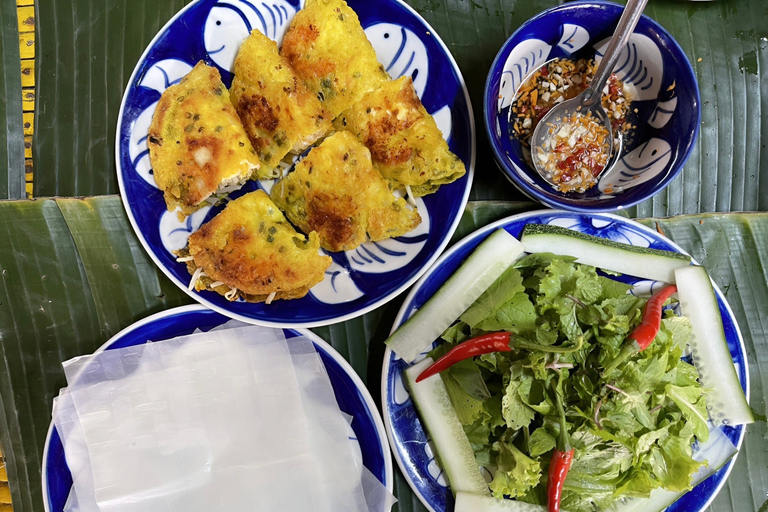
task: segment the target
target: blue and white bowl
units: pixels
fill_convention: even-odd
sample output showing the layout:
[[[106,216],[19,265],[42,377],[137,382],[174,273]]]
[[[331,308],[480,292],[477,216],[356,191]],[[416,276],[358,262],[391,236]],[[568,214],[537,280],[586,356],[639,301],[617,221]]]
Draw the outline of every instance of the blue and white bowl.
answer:
[[[391,493],[393,488],[392,464],[387,440],[381,418],[370,394],[365,385],[347,361],[334,349],[317,335],[307,330],[285,329],[286,337],[306,336],[312,341],[326,368],[340,409],[352,417],[350,441],[358,446],[365,465]],[[98,351],[122,348],[145,343],[149,340],[161,340],[191,334],[197,329],[205,331],[227,322],[229,318],[199,305],[175,308],[153,315],[135,323],[114,336],[101,347]],[[61,440],[53,422],[49,428],[44,448],[42,475],[45,512],[62,512],[72,485],[72,476],[67,465]]]
[[[513,136],[509,122],[510,106],[526,77],[554,58],[601,57],[624,7],[600,0],[565,4],[546,10],[521,26],[503,45],[492,66],[486,83],[484,101],[484,124],[499,167],[511,182],[529,197],[550,207],[583,212],[608,212],[630,207],[654,195],[668,185],[680,171],[690,154],[698,134],[701,116],[699,90],[691,64],[675,40],[658,24],[646,16],[642,17],[613,70],[623,82],[633,84],[638,94],[632,106],[639,111],[631,120],[638,127],[627,139],[615,165],[601,177],[598,185],[583,193],[560,193],[545,182],[530,164],[522,144]]]
[[[409,74],[426,109],[434,116],[452,151],[461,158],[467,169],[466,175],[452,184],[442,186],[438,192],[416,200],[423,221],[414,231],[396,239],[366,243],[352,251],[331,254],[335,263],[326,271],[326,278],[301,299],[275,302],[269,305],[227,301],[223,296],[211,291],[187,291],[194,299],[229,317],[248,322],[277,327],[314,327],[354,318],[381,305],[411,285],[435,260],[446,246],[458,224],[469,194],[475,161],[475,135],[472,109],[464,81],[452,56],[434,31],[415,11],[399,0],[348,0],[348,4],[356,11],[381,63],[393,78]],[[218,68],[226,85],[231,83],[233,61],[240,44],[253,28],[280,42],[293,16],[304,3],[299,0],[266,0],[260,3],[241,0],[199,0],[185,7],[158,33],[139,61],[128,84],[118,117],[116,155],[120,191],[129,219],[143,246],[163,272],[185,291],[191,278],[184,264],[176,262],[173,251],[184,247],[190,234],[221,210],[222,206],[204,208],[179,223],[175,213],[167,212],[162,193],[154,183],[147,144],[148,131],[157,102],[163,90],[179,81],[200,59]],[[258,188],[269,190],[273,182],[248,182],[241,191],[231,194],[233,199]]]
[[[464,238],[443,255],[417,283],[406,298],[393,325],[393,331],[401,325],[425,303],[455,271],[466,257],[486,238],[497,229],[503,229],[518,238],[526,224],[550,224],[568,228],[591,235],[637,246],[686,253],[681,248],[655,231],[630,220],[610,214],[587,214],[561,211],[543,210],[508,217],[478,230]],[[388,348],[384,355],[382,375],[382,411],[387,432],[397,463],[410,486],[421,501],[432,512],[451,512],[454,508],[454,499],[435,457],[429,438],[422,425],[404,384],[403,372],[409,365]],[[668,508],[666,512],[701,512],[708,507],[724,483],[734,463],[734,458]],[[746,350],[737,324],[732,312],[720,290],[715,288],[729,349],[745,394],[749,397],[749,385]],[[710,439],[717,448],[727,438],[738,450],[744,438],[745,426],[710,427]],[[643,280],[624,275],[616,279],[634,285],[634,293],[652,293],[660,284],[654,281]],[[700,450],[697,444],[694,448],[694,455]],[[416,360],[422,359],[431,347]]]

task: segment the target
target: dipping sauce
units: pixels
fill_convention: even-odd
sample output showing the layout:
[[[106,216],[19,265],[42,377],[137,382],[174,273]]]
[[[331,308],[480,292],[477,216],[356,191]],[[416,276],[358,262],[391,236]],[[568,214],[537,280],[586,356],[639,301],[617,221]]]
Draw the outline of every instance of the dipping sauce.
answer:
[[[574,112],[568,116],[549,124],[546,141],[541,147],[534,148],[532,157],[538,160],[539,168],[547,179],[561,192],[583,192],[595,185],[598,177],[607,164],[610,146],[613,142],[606,127],[589,113]]]
[[[565,100],[573,98],[585,90],[591,81],[598,67],[594,59],[582,59],[575,61],[568,59],[557,59],[548,63],[532,74],[520,88],[510,110],[510,124],[514,134],[525,146],[529,146],[531,136],[540,119],[555,105]],[[631,108],[632,88],[626,85],[613,73],[609,78],[602,95],[602,104],[611,122],[614,133],[625,132],[633,127],[627,118]]]

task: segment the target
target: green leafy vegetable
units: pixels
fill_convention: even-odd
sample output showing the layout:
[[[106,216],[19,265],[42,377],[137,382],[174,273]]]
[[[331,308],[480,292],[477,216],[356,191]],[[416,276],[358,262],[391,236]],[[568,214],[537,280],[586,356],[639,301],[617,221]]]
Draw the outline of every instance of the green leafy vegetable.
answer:
[[[442,374],[451,399],[480,464],[495,472],[491,487],[495,496],[511,496],[530,503],[545,504],[545,483],[541,480],[542,468],[547,468],[561,425],[548,390],[555,384],[564,398],[566,421],[576,457],[564,485],[562,508],[575,512],[592,512],[625,497],[647,496],[657,487],[675,491],[689,489],[692,476],[702,464],[690,457],[693,440],[705,442],[709,435],[706,406],[695,367],[680,359],[691,333],[690,321],[667,312],[654,343],[606,375],[603,370],[618,354],[629,333],[639,324],[646,300],[628,293],[632,287],[599,274],[593,267],[577,264],[570,258],[545,253],[526,256],[509,269],[441,337],[447,342],[432,351],[436,357],[468,338],[496,331],[511,331],[513,351],[487,354],[454,365]]]
[[[497,469],[490,487],[496,497],[508,496],[515,497],[523,495],[538,484],[542,473],[540,462],[527,456],[512,443],[507,441],[503,437],[492,446],[497,453]]]

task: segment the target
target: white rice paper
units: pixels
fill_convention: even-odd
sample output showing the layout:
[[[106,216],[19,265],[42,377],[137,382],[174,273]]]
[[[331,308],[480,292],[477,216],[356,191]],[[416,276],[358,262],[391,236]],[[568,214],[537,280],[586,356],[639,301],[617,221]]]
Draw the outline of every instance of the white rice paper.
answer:
[[[339,510],[368,512],[389,510],[395,498],[362,464],[358,448],[348,438],[349,425],[336,402],[325,368],[311,341],[304,338],[285,341],[282,330],[250,326],[208,332],[81,357],[64,364],[70,390],[58,398],[54,415],[75,484],[65,512],[135,512],[208,511],[216,508],[230,512],[312,511],[327,512]]]
[[[363,464],[359,443],[353,438],[354,432],[351,427],[352,417],[340,410],[325,367],[311,340],[304,337],[296,337],[287,340],[299,384],[304,412],[310,420],[310,438],[316,460],[323,460],[325,472],[321,479],[331,511],[368,512],[388,511],[397,500]]]

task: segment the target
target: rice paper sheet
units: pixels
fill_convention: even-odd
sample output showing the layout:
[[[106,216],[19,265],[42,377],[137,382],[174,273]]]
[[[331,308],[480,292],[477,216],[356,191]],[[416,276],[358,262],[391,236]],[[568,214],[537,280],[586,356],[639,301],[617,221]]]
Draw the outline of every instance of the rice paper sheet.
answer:
[[[387,491],[371,474],[362,486],[363,467],[348,438],[349,426],[339,410],[323,364],[309,339],[293,342],[291,352],[281,331],[253,326],[191,335],[77,358],[64,364],[69,386],[57,403],[56,422],[63,426],[67,457],[75,482],[70,511],[124,512],[239,510],[257,511],[292,510],[310,511],[371,510],[365,496],[377,496],[377,511],[387,504]]]

